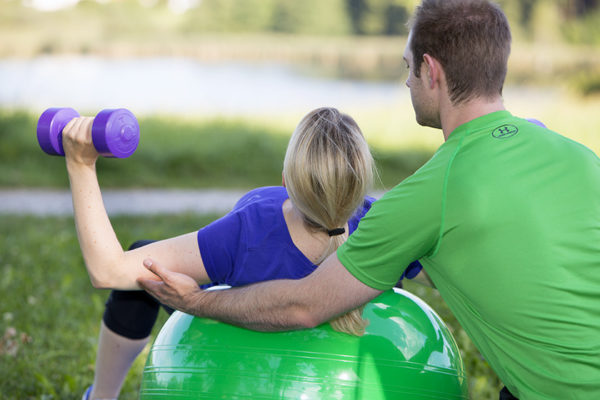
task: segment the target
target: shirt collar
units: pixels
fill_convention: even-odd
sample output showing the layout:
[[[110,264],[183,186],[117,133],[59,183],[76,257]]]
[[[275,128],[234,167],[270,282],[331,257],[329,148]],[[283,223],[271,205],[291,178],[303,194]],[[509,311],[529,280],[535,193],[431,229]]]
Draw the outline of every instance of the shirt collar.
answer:
[[[512,115],[509,111],[505,110],[501,110],[490,113],[474,119],[459,126],[449,135],[447,142],[457,140],[468,132],[473,131],[481,130],[488,126],[494,126],[498,125],[501,121],[512,117]]]

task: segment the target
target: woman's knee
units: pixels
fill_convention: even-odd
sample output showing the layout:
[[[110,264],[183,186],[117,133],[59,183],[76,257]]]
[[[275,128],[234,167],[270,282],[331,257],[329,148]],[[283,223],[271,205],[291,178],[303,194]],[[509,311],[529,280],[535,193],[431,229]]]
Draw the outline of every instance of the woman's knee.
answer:
[[[116,333],[131,339],[139,339],[147,337],[151,332],[157,318],[160,307],[160,303],[146,292],[141,290],[137,291],[126,291],[112,290],[106,303],[103,319],[106,326]]]
[[[139,240],[137,241],[136,241],[132,244],[130,246],[128,250],[131,250],[139,248],[147,245],[151,243],[155,242],[155,240]]]

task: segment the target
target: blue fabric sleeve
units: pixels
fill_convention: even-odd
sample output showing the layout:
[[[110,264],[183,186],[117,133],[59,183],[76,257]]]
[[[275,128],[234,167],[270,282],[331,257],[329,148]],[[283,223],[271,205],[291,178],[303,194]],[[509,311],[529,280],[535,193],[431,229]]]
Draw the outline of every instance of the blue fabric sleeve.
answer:
[[[227,279],[233,272],[236,259],[244,242],[242,235],[242,222],[239,214],[235,213],[230,213],[199,230],[197,236],[200,253],[207,273],[212,282],[217,283],[225,283]]]
[[[412,262],[405,270],[400,278],[400,280],[405,279],[403,278],[411,279],[415,278],[421,271],[423,268],[421,263],[417,260],[417,261]]]
[[[375,198],[369,196],[365,196],[363,203],[357,210],[348,222],[349,228],[349,235],[353,233],[357,228],[360,221],[370,209],[372,205],[376,200]]]

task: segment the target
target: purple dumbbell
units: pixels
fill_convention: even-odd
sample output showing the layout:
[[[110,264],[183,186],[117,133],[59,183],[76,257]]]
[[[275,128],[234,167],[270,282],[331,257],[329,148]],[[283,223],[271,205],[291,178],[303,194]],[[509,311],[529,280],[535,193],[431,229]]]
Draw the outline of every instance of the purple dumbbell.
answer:
[[[114,158],[125,158],[134,153],[139,142],[139,125],[134,115],[126,109],[105,109],[95,116],[92,126],[92,137],[94,146],[101,156]],[[43,112],[38,120],[37,131],[38,141],[42,150],[48,154],[64,156],[64,151],[62,143],[62,132],[64,128],[72,119],[81,116],[73,108],[50,108]]]

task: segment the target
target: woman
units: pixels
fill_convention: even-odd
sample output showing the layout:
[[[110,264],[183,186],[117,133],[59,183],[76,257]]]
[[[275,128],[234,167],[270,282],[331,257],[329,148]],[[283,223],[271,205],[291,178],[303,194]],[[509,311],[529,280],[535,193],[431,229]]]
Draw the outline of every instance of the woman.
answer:
[[[296,279],[308,275],[351,234],[374,200],[365,196],[372,183],[373,161],[367,144],[356,122],[350,117],[332,108],[319,108],[306,115],[300,122],[290,140],[284,162],[282,186],[255,189],[244,196],[229,214],[198,231],[156,242],[139,242],[128,251],[124,251],[118,241],[104,207],[94,165],[98,156],[91,139],[92,118],[78,118],[70,122],[63,131],[63,143],[73,199],[76,228],[87,270],[94,287],[114,289],[109,298],[101,327],[94,384],[84,395],[84,399],[116,398],[132,362],[147,343],[160,306],[154,299],[140,289],[136,282],[138,278],[152,278],[152,274],[142,264],[144,259],[165,260],[171,270],[191,276],[200,284],[216,283],[234,286],[270,279]],[[363,334],[366,323],[361,316],[362,308],[331,321],[333,329],[357,335]]]

